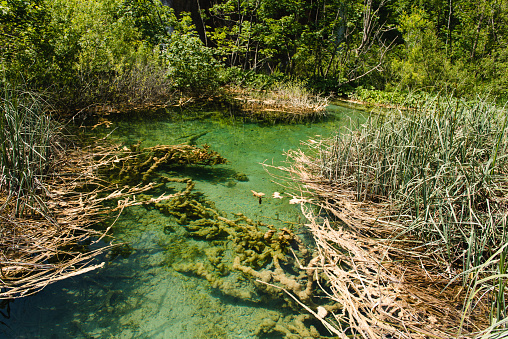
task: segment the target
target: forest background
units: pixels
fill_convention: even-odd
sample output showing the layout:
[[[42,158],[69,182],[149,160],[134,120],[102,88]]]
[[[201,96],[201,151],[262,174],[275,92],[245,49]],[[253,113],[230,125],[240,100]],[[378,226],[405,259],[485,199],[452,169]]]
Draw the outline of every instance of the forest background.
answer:
[[[489,94],[501,100],[506,100],[508,51],[508,2],[501,0],[476,1],[466,0],[399,1],[387,0],[276,0],[218,1],[96,0],[90,1],[70,0],[0,1],[0,60],[3,84],[22,84],[45,95],[57,108],[69,111],[100,103],[142,102],[163,100],[173,91],[212,96],[226,85],[237,84],[265,89],[276,80],[292,80],[317,92],[360,97],[383,101],[387,94],[421,90],[428,92],[442,91],[464,97]]]

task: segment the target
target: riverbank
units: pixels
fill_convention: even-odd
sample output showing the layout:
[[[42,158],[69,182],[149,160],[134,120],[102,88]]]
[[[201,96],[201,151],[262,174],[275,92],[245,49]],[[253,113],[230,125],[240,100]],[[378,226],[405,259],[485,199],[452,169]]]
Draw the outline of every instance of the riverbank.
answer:
[[[258,286],[247,268],[262,272],[266,278],[275,270],[271,253],[278,253],[273,248],[288,236],[300,237],[308,244],[308,233],[301,224],[299,211],[284,191],[259,164],[265,161],[279,163],[285,160],[283,152],[315,134],[330,135],[358,118],[355,111],[344,109],[330,115],[327,120],[296,124],[262,124],[219,115],[212,108],[209,112],[199,111],[194,114],[143,114],[111,117],[111,125],[103,124],[93,129],[99,139],[105,136],[129,148],[142,140],[141,149],[158,145],[186,143],[207,144],[228,159],[228,163],[211,167],[195,166],[160,166],[154,178],[165,185],[135,197],[137,202],[159,197],[165,191],[170,194],[185,190],[188,180],[180,182],[167,179],[191,179],[195,186],[187,197],[187,210],[177,201],[148,204],[126,208],[110,231],[117,241],[130,244],[118,257],[106,255],[99,258],[107,263],[104,268],[48,287],[32,298],[15,301],[11,306],[13,320],[4,320],[13,330],[7,333],[42,333],[46,336],[65,332],[109,337],[123,335],[130,337],[156,336],[161,333],[170,337],[188,337],[203,338],[211,336],[253,338],[272,336],[280,337],[310,333],[327,336],[327,332],[313,316],[302,312],[302,308],[275,288]],[[297,282],[292,288],[304,285],[294,277],[302,275],[288,247],[283,259],[277,261],[286,274],[273,274],[280,279],[286,276]],[[239,265],[246,273],[233,268],[236,255],[241,259]],[[205,215],[193,208],[206,205],[209,210]],[[55,324],[41,329],[37,326],[38,321]],[[117,167],[129,167],[131,163],[119,160]],[[264,193],[261,204],[252,191]],[[196,215],[204,215],[205,220],[194,220]],[[267,224],[277,227],[272,235]],[[181,212],[188,215],[187,222],[183,221]],[[282,198],[273,198],[274,192],[279,192]],[[54,306],[49,310],[43,307],[49,303]],[[239,229],[228,223],[244,225]],[[89,130],[96,124],[90,120]],[[328,302],[318,297],[316,302]],[[278,231],[287,228],[290,232]]]
[[[505,335],[504,287],[507,278],[504,258],[507,250],[506,215],[508,165],[505,158],[508,151],[507,114],[505,110],[485,101],[473,102],[441,100],[437,98],[413,111],[389,111],[379,117],[373,116],[356,131],[328,139],[310,139],[306,149],[289,152],[290,167],[279,168],[288,171],[289,181],[299,181],[302,198],[313,203],[301,206],[317,244],[318,264],[315,268],[324,272],[331,287],[333,300],[344,307],[343,316],[335,316],[337,323],[347,322],[351,331],[364,338],[381,338],[389,333],[416,338],[429,336],[446,338],[464,335],[482,335],[495,338]]]
[[[372,188],[389,189],[391,175],[383,185],[367,181],[382,175],[361,174],[360,191],[356,183],[358,170],[370,169],[380,154],[367,152],[377,139],[370,134],[384,131],[371,121],[359,122],[360,129],[350,134],[323,139],[323,132],[292,139],[283,137],[278,130],[298,128],[299,124],[270,124],[271,128],[246,124],[241,118],[236,122],[227,118],[229,111],[221,118],[215,113],[202,110],[191,116],[186,106],[176,115],[161,108],[152,116],[132,113],[120,129],[121,115],[111,111],[89,129],[101,129],[105,135],[122,141],[122,147],[68,151],[67,155],[83,166],[87,162],[93,167],[55,166],[71,171],[63,176],[74,182],[85,206],[93,206],[77,183],[82,180],[89,189],[97,178],[105,179],[118,187],[106,194],[114,204],[94,215],[109,211],[120,212],[124,207],[135,205],[124,231],[135,244],[137,235],[129,230],[142,221],[144,230],[151,224],[159,246],[167,252],[164,258],[173,271],[202,280],[220,295],[247,303],[276,296],[284,307],[301,310],[303,316],[271,317],[248,327],[259,335],[278,333],[284,335],[311,333],[318,336],[325,333],[319,322],[324,321],[341,335],[346,331],[341,327],[346,321],[351,329],[371,339],[387,333],[417,337],[417,332],[446,337],[459,329],[465,333],[489,326],[486,315],[491,308],[485,299],[476,300],[461,283],[465,274],[476,268],[461,269],[454,258],[448,266],[441,266],[447,259],[444,253],[436,263],[436,252],[422,242],[419,228],[403,213],[393,210],[398,206],[394,197],[387,198]],[[289,151],[291,180],[280,190],[265,185],[271,178],[255,179],[250,172],[267,158],[258,154],[246,155],[244,149],[250,147],[265,147],[262,135],[270,135],[270,141],[281,154],[306,139],[308,149]],[[187,153],[196,144],[210,144],[221,153],[225,149],[239,159],[253,160],[237,173],[223,164],[216,170],[172,168],[165,160]],[[273,229],[246,215],[226,216],[220,211],[230,209],[229,204],[255,211],[268,224],[281,221],[278,207],[300,205],[318,249],[309,254],[299,246],[298,234],[306,234],[301,229],[283,226]],[[456,120],[472,112],[484,112],[484,119],[474,120],[497,131],[498,120],[490,120],[489,105],[479,103],[478,109],[453,113]],[[399,112],[395,116],[393,111],[385,116],[388,126],[402,136],[405,128],[398,129],[399,123],[409,121],[415,112]],[[488,278],[498,259],[486,260],[470,284]],[[118,291],[107,295],[107,309],[136,311],[133,307],[114,303],[120,296]],[[79,202],[63,199],[72,195],[63,191],[56,201],[49,204],[63,209]],[[345,125],[331,125],[334,119],[321,123],[335,130],[352,129],[347,121],[356,121],[360,117],[344,117]],[[286,294],[265,283],[284,288],[313,312],[311,317]],[[500,160],[506,149],[505,139],[488,134],[490,146],[497,139]],[[59,271],[68,277],[87,272],[84,266],[72,273],[78,264]],[[143,192],[131,190],[139,183],[149,184],[155,177],[158,182]],[[203,149],[190,158],[206,160],[207,148]],[[39,281],[29,286],[26,296],[44,284]],[[206,188],[207,198],[194,188],[194,182]],[[322,293],[332,293],[331,302],[321,302]],[[218,125],[207,127],[209,117],[219,118]],[[432,130],[424,122],[409,122],[409,126],[427,126],[424,131]],[[66,248],[66,252],[56,252],[59,259],[64,254],[83,254]],[[399,156],[408,146],[390,148]],[[329,213],[316,215],[313,203]],[[487,284],[473,288],[495,290],[500,288]],[[485,253],[470,262],[479,263],[490,254]],[[421,115],[433,121],[433,112],[425,111]],[[22,290],[11,289],[10,297],[23,294]],[[217,131],[226,126],[233,130],[222,135]],[[449,140],[462,140],[463,131]],[[408,148],[425,150],[432,142],[425,141],[425,147]],[[302,184],[304,197],[294,183]],[[106,180],[95,184],[106,189]],[[401,214],[408,219],[400,220],[392,216]],[[451,117],[444,115],[442,128]],[[489,198],[491,208],[499,201]],[[103,234],[91,234],[91,238],[99,239]],[[62,275],[45,283],[65,279]],[[308,272],[323,272],[318,278]],[[178,253],[185,253],[185,258],[177,259]],[[423,210],[419,202],[410,204]],[[298,259],[291,259],[289,248]],[[238,233],[250,235],[242,240]],[[345,316],[337,318],[339,308]],[[160,143],[181,146],[156,146]],[[187,175],[196,176],[196,180],[187,179]],[[83,243],[84,239],[74,238],[75,242]],[[267,217],[268,205],[273,213]],[[429,181],[437,176],[428,174]],[[364,332],[365,323],[371,330]],[[230,213],[240,213],[234,207]],[[339,167],[342,158],[345,168]],[[109,317],[103,312],[100,319]],[[471,153],[465,149],[466,159]],[[383,318],[383,326],[376,323]],[[302,265],[308,269],[299,272]],[[102,327],[101,333],[110,333]],[[166,190],[174,190],[164,196]],[[427,200],[433,195],[427,192]],[[471,258],[479,253],[471,252]]]

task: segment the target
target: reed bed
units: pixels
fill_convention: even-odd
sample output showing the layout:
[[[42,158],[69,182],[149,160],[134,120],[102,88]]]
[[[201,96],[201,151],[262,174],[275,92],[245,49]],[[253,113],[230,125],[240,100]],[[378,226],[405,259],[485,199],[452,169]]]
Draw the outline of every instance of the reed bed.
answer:
[[[30,92],[5,88],[0,105],[0,191],[7,191],[7,201],[16,200],[14,207],[14,214],[19,215],[24,213],[27,206],[40,210],[46,208],[39,197],[41,193],[45,172],[49,171],[50,159],[59,146],[56,139],[59,134],[58,127],[44,112],[45,103],[40,97]]]
[[[6,88],[1,103],[0,122],[0,299],[11,299],[34,294],[51,283],[96,269],[102,266],[93,258],[112,247],[105,242],[98,244],[105,236],[107,231],[94,230],[92,226],[114,212],[136,203],[131,197],[154,187],[150,183],[129,188],[118,188],[103,181],[98,174],[100,168],[119,160],[120,148],[115,146],[86,148],[78,149],[68,143],[64,146],[60,128],[47,114],[47,107],[40,97],[32,93]],[[118,204],[106,206],[105,201],[114,201]]]
[[[295,83],[286,83],[276,85],[268,90],[261,90],[249,89],[247,94],[245,90],[237,89],[230,90],[235,94],[234,99],[240,104],[241,110],[253,116],[262,118],[265,120],[274,120],[292,122],[298,122],[310,119],[323,118],[326,114],[326,108],[329,103],[329,98],[313,94],[303,87],[303,85]]]
[[[417,109],[405,112],[393,111],[383,116],[371,117],[361,128],[324,140],[309,140],[306,151],[292,151],[288,153],[291,166],[283,168],[299,184],[298,188],[307,200],[318,206],[318,210],[302,207],[316,242],[319,267],[326,275],[331,299],[342,305],[343,314],[334,314],[337,327],[343,332],[366,338],[399,337],[432,337],[445,338],[481,335],[487,337],[506,335],[506,305],[505,300],[508,185],[508,132],[507,111],[482,100],[472,104],[435,98],[423,102]]]
[[[12,299],[30,295],[57,281],[85,273],[103,266],[95,258],[113,247],[112,238],[107,234],[115,222],[111,221],[106,229],[93,227],[102,221],[116,219],[126,207],[156,202],[176,197],[185,193],[165,194],[147,201],[137,201],[135,196],[156,188],[155,184],[151,182],[130,186],[114,185],[104,180],[100,173],[103,169],[132,158],[131,152],[125,152],[120,145],[94,145],[89,147],[69,148],[54,157],[54,166],[58,171],[46,174],[43,186],[44,195],[38,198],[43,199],[46,209],[45,213],[16,215],[12,213],[13,202],[5,203],[0,212],[0,299]],[[5,200],[6,194],[0,194],[0,198]]]
[[[320,150],[319,172],[324,179],[355,191],[357,201],[384,202],[394,214],[392,218],[404,225],[400,236],[406,233],[422,239],[421,245],[444,260],[450,270],[457,267],[467,270],[477,266],[507,241],[506,208],[508,204],[508,139],[507,112],[483,101],[473,104],[440,102],[436,99],[413,111],[395,113],[370,119],[359,131],[332,140],[330,146]]]

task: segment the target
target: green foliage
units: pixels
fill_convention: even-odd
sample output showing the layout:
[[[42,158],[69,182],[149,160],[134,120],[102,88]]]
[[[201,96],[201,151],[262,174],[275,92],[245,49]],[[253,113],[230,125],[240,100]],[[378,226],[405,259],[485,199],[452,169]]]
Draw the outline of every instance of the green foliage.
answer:
[[[217,46],[219,52],[228,65],[241,67],[245,70],[271,72],[278,70],[290,75],[307,76],[333,77],[343,82],[359,76],[370,68],[372,59],[378,58],[376,48],[372,48],[372,40],[376,34],[378,8],[370,3],[366,5],[361,1],[344,2],[340,1],[304,1],[300,0],[266,1],[235,1],[229,0],[213,6],[210,11],[210,15],[222,23],[209,30],[209,37]],[[365,27],[368,16],[369,28]],[[362,31],[363,37],[358,36]]]
[[[7,199],[15,200],[14,214],[21,215],[29,205],[31,212],[38,211],[45,208],[41,196],[43,189],[44,178],[48,171],[58,132],[55,123],[44,113],[44,103],[41,98],[29,92],[7,88],[4,88],[0,102],[0,153],[0,191],[7,193]]]
[[[449,2],[436,1],[409,3],[404,1],[393,4],[391,10],[400,31],[402,32],[405,44],[398,47],[391,56],[390,73],[393,77],[389,79],[390,83],[405,87],[444,90],[454,93],[458,96],[474,96],[478,93],[484,93],[505,98],[508,80],[506,73],[501,71],[508,60],[506,51],[508,39],[508,7],[504,1],[487,1],[475,2],[468,0]]]
[[[178,25],[175,15],[169,7],[165,6],[159,1],[133,0],[124,0],[118,12],[112,14],[121,17],[128,17],[132,19],[136,28],[141,34],[142,40],[154,45],[167,42],[170,34],[171,27]]]
[[[142,35],[137,28],[135,19],[120,0],[104,0],[80,1],[46,0],[34,5],[20,1],[4,2],[3,16],[8,19],[7,24],[1,26],[2,34],[0,39],[4,42],[5,56],[2,60],[7,79],[15,82],[20,78],[36,90],[51,90],[52,100],[67,108],[87,106],[94,103],[108,101],[114,95],[112,85],[117,77],[136,68],[141,69],[149,63],[157,64],[158,52],[147,42],[142,40]]]
[[[221,83],[221,65],[215,58],[212,49],[205,47],[196,33],[188,15],[178,21],[171,9],[158,1],[136,0],[93,0],[89,1],[73,0],[42,0],[33,4],[23,1],[3,1],[1,9],[2,23],[0,38],[3,43],[1,63],[8,81],[15,82],[20,78],[36,90],[51,90],[51,100],[61,108],[69,109],[85,107],[99,103],[134,103],[160,99],[167,101],[172,88],[195,94],[206,95],[215,93]]]
[[[403,34],[405,42],[405,47],[401,53],[405,57],[401,60],[394,59],[392,66],[400,76],[401,87],[430,86],[434,86],[440,79],[443,74],[444,65],[446,61],[442,52],[440,51],[443,47],[440,42],[435,33],[435,29],[432,23],[426,18],[426,14],[423,10],[415,9],[411,14],[403,13],[399,19],[399,29]]]
[[[31,80],[28,76],[30,72],[24,70],[36,70],[40,72],[44,71],[47,67],[47,63],[42,62],[38,62],[44,55],[52,50],[51,44],[46,37],[48,31],[47,26],[50,20],[50,17],[43,0],[28,2],[30,1],[13,0],[0,2],[0,60],[1,68],[9,74],[10,69],[23,75],[24,79]]]
[[[384,201],[394,208],[394,212],[405,229],[403,233],[413,234],[432,250],[435,255],[440,255],[450,267],[463,265],[464,271],[477,266],[503,245],[508,236],[505,217],[508,164],[508,112],[485,101],[478,101],[471,103],[437,97],[421,101],[417,108],[404,113],[394,113],[370,119],[358,132],[338,137],[330,147],[335,151],[321,154],[322,174],[326,180],[347,185],[356,192],[358,201]]]
[[[67,108],[83,107],[99,102],[141,101],[137,97],[141,92],[145,102],[149,92],[159,97],[169,94],[171,86],[191,93],[212,94],[223,84],[232,81],[237,68],[248,72],[243,75],[237,74],[239,83],[250,82],[261,88],[271,81],[250,74],[275,74],[290,78],[309,79],[308,83],[318,91],[344,93],[359,85],[380,90],[390,87],[427,91],[442,90],[462,96],[482,91],[505,99],[508,88],[508,35],[508,8],[504,1],[489,0],[477,3],[467,0],[447,2],[438,0],[413,2],[405,1],[391,2],[323,0],[311,1],[300,0],[218,1],[202,12],[208,38],[205,47],[187,15],[178,21],[171,9],[159,1],[145,0],[32,0],[0,0],[0,65],[9,81],[28,83],[35,90],[50,90],[54,101]],[[229,71],[223,70],[223,64],[233,68]]]
[[[429,93],[421,91],[412,91],[410,92],[406,90],[402,91],[397,89],[393,90],[377,90],[373,88],[365,88],[361,85],[356,88],[347,94],[351,99],[370,104],[378,104],[392,106],[399,106],[408,108],[411,107],[417,107],[429,97]]]
[[[234,86],[238,86],[248,88],[256,90],[268,90],[274,86],[275,84],[290,80],[281,72],[275,72],[269,75],[262,73],[258,73],[253,70],[243,70],[239,67],[227,67],[229,68],[224,68],[221,72],[224,83],[230,85]]]
[[[170,36],[169,42],[167,46],[163,51],[163,55],[167,64],[167,75],[173,82],[175,87],[180,90],[200,96],[213,94],[218,90],[222,80],[219,75],[222,67],[220,63],[215,59],[213,49],[205,47],[191,24],[191,18],[188,16],[184,16]]]

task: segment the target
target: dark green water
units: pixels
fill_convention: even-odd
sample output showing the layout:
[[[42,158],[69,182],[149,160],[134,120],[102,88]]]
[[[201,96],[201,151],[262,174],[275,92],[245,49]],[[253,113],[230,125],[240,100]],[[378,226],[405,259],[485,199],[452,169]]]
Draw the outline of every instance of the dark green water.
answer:
[[[214,289],[207,280],[192,274],[183,274],[174,269],[175,265],[197,265],[205,260],[207,252],[214,251],[210,242],[185,237],[175,221],[155,210],[137,206],[126,210],[114,227],[114,235],[119,241],[128,242],[132,251],[129,255],[113,258],[107,255],[98,259],[106,262],[106,268],[51,285],[36,295],[17,300],[0,310],[0,338],[249,338],[268,337],[259,330],[268,323],[287,324],[305,310],[297,311],[287,307],[280,296],[260,296],[255,290],[252,283],[237,272],[226,274],[223,278],[230,288]],[[183,119],[176,115],[153,115],[117,121],[109,128],[98,129],[97,133],[127,144],[132,144],[142,139],[142,146],[185,143],[193,135],[197,145],[206,144],[229,160],[229,164],[212,167],[175,168],[169,175],[192,178],[196,183],[195,190],[214,203],[217,209],[230,216],[234,213],[242,213],[252,219],[291,229],[305,239],[305,228],[297,205],[289,205],[289,197],[282,199],[270,198],[274,191],[284,193],[284,188],[277,185],[260,163],[283,165],[285,151],[299,148],[301,141],[333,135],[343,127],[362,119],[358,112],[342,107],[330,106],[330,119],[318,123],[265,125],[209,116],[204,119]],[[266,193],[266,197],[261,205],[250,190]],[[238,181],[238,174],[246,174],[248,181]],[[280,338],[285,335],[276,331],[271,337]]]

